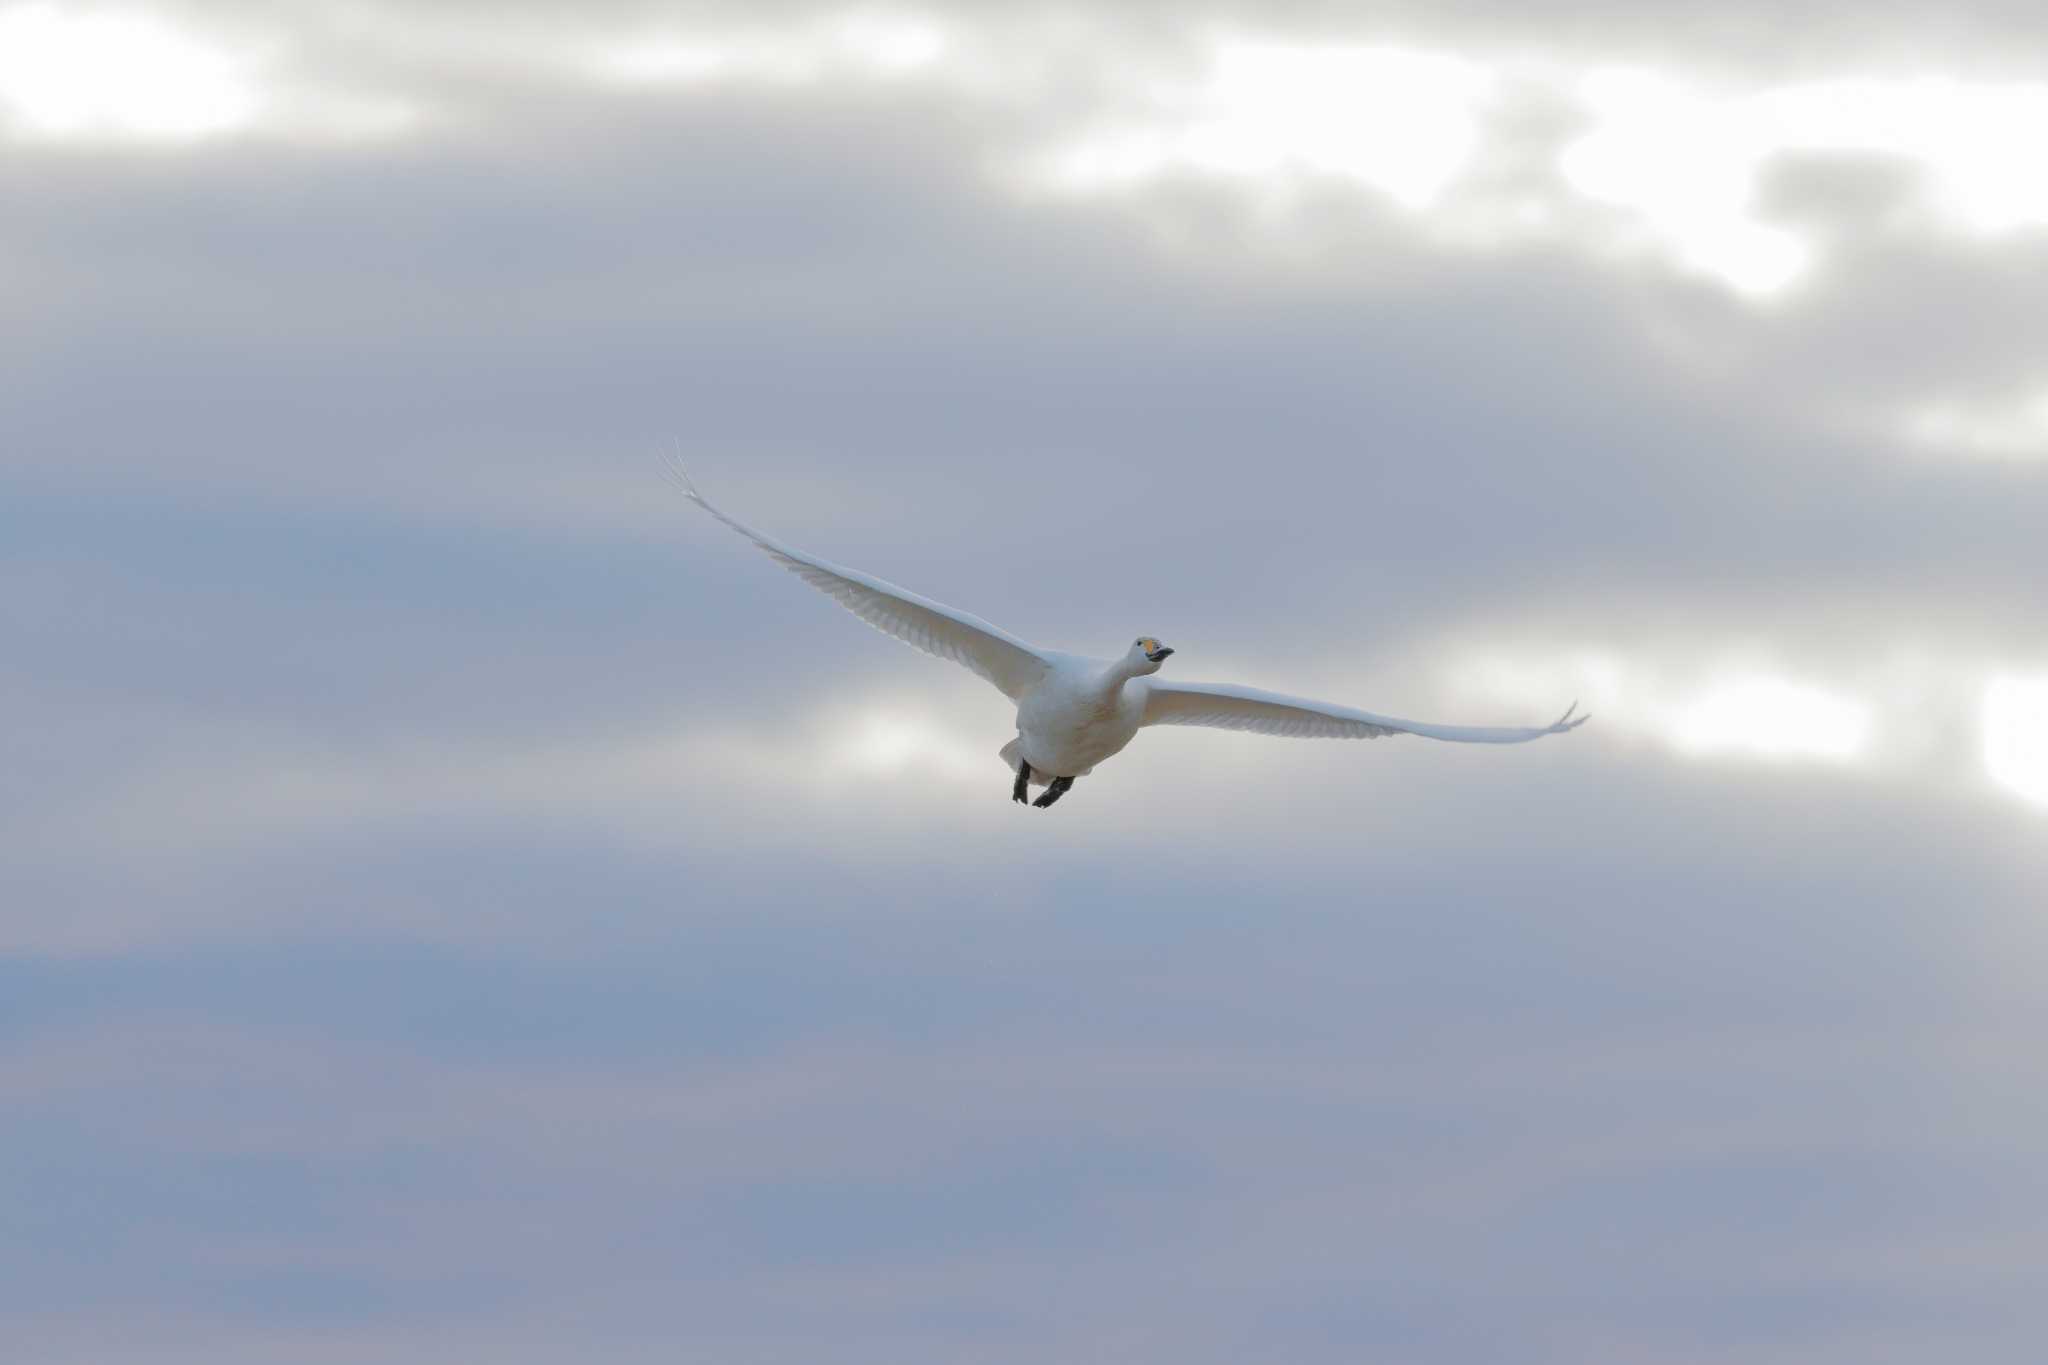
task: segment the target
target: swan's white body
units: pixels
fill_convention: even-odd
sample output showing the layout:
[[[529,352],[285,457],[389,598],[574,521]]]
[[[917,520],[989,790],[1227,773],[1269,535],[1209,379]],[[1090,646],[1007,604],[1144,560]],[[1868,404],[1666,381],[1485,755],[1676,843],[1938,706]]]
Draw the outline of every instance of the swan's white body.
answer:
[[[1119,660],[1105,660],[1041,649],[977,618],[872,577],[802,552],[730,518],[703,498],[677,463],[671,469],[687,497],[806,581],[879,630],[938,657],[960,663],[1004,692],[1017,705],[1017,735],[1000,753],[1013,774],[1024,761],[1032,785],[1082,776],[1126,747],[1143,727],[1157,725],[1197,725],[1290,737],[1373,738],[1402,733],[1448,741],[1511,744],[1569,731],[1586,720],[1569,711],[1553,725],[1535,727],[1466,727],[1415,722],[1234,685],[1164,682],[1152,677],[1171,650],[1144,636]]]
[[[1038,682],[1018,698],[1017,735],[999,754],[1014,773],[1020,758],[1030,764],[1032,782],[1047,782],[1054,776],[1083,776],[1128,745],[1144,723],[1145,690],[1120,664],[1046,651],[1047,670]]]

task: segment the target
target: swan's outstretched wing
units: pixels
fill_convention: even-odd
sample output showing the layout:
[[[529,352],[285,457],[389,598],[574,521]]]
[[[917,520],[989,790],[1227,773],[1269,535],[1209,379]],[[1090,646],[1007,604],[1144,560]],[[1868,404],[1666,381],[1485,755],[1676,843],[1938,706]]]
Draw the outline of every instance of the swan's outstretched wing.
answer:
[[[1525,742],[1576,728],[1589,717],[1574,717],[1576,703],[1556,722],[1546,727],[1478,727],[1439,725],[1410,721],[1311,700],[1300,699],[1235,685],[1167,682],[1149,678],[1143,725],[1193,725],[1302,738],[1375,738],[1402,733],[1449,741],[1504,744]]]
[[[698,493],[678,460],[668,470],[687,498],[754,543],[782,565],[874,627],[927,653],[962,664],[1014,699],[1036,682],[1050,665],[1033,646],[972,615],[942,605],[867,574],[824,561],[745,526],[710,504]]]

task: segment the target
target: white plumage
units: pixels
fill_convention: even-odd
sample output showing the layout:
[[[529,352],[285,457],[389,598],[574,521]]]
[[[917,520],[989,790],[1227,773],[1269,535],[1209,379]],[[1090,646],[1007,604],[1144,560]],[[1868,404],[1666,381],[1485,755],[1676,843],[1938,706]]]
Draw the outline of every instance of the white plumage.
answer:
[[[1585,722],[1573,706],[1555,724],[1537,727],[1468,727],[1417,722],[1228,684],[1166,682],[1153,677],[1173,651],[1151,636],[1140,636],[1121,659],[1104,661],[1036,647],[980,619],[873,577],[810,555],[740,523],[703,499],[678,460],[670,470],[686,497],[766,552],[779,563],[874,627],[927,653],[959,663],[997,687],[1017,705],[1017,735],[1000,753],[1016,778],[1013,793],[1020,802],[1027,784],[1050,786],[1036,804],[1048,806],[1077,778],[1125,747],[1147,725],[1192,725],[1298,738],[1370,738],[1404,733],[1457,742],[1512,744],[1570,731]]]

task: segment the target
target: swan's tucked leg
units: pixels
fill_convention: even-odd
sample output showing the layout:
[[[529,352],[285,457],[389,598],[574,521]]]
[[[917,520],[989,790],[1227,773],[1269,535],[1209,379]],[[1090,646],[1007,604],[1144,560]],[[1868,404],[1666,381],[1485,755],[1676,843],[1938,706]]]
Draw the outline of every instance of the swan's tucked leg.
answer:
[[[1013,800],[1018,803],[1024,803],[1028,802],[1027,785],[1032,772],[1028,761],[1020,760],[1012,794]]]
[[[1070,776],[1061,776],[1053,779],[1043,794],[1032,804],[1040,808],[1049,807],[1070,789],[1075,779]]]

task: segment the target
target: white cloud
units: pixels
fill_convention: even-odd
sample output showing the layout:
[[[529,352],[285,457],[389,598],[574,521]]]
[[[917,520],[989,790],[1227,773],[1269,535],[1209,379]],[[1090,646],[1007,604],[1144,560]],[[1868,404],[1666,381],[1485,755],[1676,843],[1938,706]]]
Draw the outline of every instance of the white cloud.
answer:
[[[1598,72],[1584,79],[1579,93],[1598,119],[1594,130],[1565,149],[1559,167],[1570,187],[1591,199],[1617,205],[1636,215],[1647,240],[1672,252],[1685,267],[1712,275],[1747,295],[1769,295],[1787,285],[1806,264],[1806,249],[1791,233],[1754,221],[1749,205],[1760,159],[1759,150],[1729,125],[1727,111],[1688,95],[1670,79],[1647,72]]]
[[[46,147],[118,145],[172,149],[238,136],[305,137],[329,141],[390,137],[413,129],[422,116],[416,103],[385,91],[351,87],[346,74],[326,75],[317,59],[295,71],[290,59],[306,45],[279,33],[260,41],[187,30],[141,10],[65,8],[43,2],[0,9],[0,134]]]
[[[1430,240],[1465,248],[1554,241],[1595,256],[1658,260],[1759,301],[1781,295],[1823,261],[1832,244],[1811,227],[1774,219],[1757,199],[1765,172],[1782,155],[1851,155],[1896,161],[1917,193],[1913,228],[1976,239],[2048,226],[2048,178],[2033,174],[2035,129],[2048,125],[2048,84],[1846,71],[1772,83],[1702,82],[1674,64],[1617,68],[1561,45],[1512,53],[1330,36],[1316,41],[1245,29],[1143,47],[1103,16],[1030,21],[860,6],[762,22],[620,32],[589,16],[545,15],[478,34],[468,24],[366,11],[348,29],[356,47],[397,58],[405,89],[318,60],[313,37],[280,21],[260,43],[224,44],[136,10],[74,9],[40,2],[0,10],[0,124],[38,140],[120,139],[173,145],[240,132],[391,135],[460,100],[479,66],[512,78],[655,89],[731,85],[806,88],[832,84],[939,91],[987,115],[988,156],[1034,190],[1127,202],[1176,177],[1213,182],[1269,210],[1283,231],[1299,190],[1331,183],[1382,193]],[[1545,119],[1584,120],[1579,135],[1559,142]],[[1968,433],[1979,444],[2004,446],[2015,438],[2002,429]],[[1922,424],[1952,434],[1956,424],[1936,414]]]
[[[1559,241],[1595,256],[1662,261],[1758,302],[1781,295],[1823,261],[1832,244],[1810,227],[1774,219],[1759,201],[1763,178],[1775,159],[1791,155],[1872,157],[1896,162],[1921,198],[1913,228],[1972,239],[2048,226],[2048,179],[2032,174],[2031,130],[2048,125],[2048,84],[1855,74],[1737,87],[1702,83],[1677,66],[1615,68],[1563,49],[1516,56],[1407,46],[1292,42],[1240,36],[1211,41],[1202,64],[1109,80],[1133,107],[1052,143],[1028,160],[1030,183],[1081,195],[1127,194],[1169,177],[1188,176],[1227,185],[1269,207],[1286,207],[1291,190],[1313,182],[1362,184],[1389,195],[1429,237],[1461,247]],[[1588,123],[1582,132],[1550,150],[1516,121],[1526,109],[1575,109]],[[1496,157],[1532,154],[1554,157],[1503,176]]]
[[[1595,118],[1595,127],[1565,149],[1559,167],[1575,190],[1631,214],[1653,243],[1687,268],[1717,277],[1746,294],[1769,295],[1798,279],[1818,245],[1760,217],[1756,201],[1761,174],[1771,159],[1788,154],[1853,155],[1887,157],[1922,176],[1932,218],[1964,235],[2000,234],[2048,224],[2048,180],[2034,173],[2038,129],[2048,124],[2048,84],[1851,75],[1740,90],[1707,87],[1671,71],[1602,68],[1588,71],[1577,82],[1579,96]]]
[[[1901,429],[1908,444],[1932,453],[1991,459],[2027,459],[2048,456],[2048,391],[2001,403],[1935,402],[1916,407],[1905,415]]]
[[[779,85],[809,85],[838,77],[901,78],[929,72],[948,54],[949,34],[935,22],[910,14],[855,10],[782,27],[691,32],[653,31],[623,41],[603,41],[587,59],[587,71],[604,81],[638,85],[737,83]]]
[[[1478,140],[1478,109],[1490,86],[1486,70],[1459,57],[1382,45],[1306,44],[1233,37],[1212,42],[1205,71],[1187,80],[1155,79],[1141,84],[1143,110],[1090,131],[1041,157],[1037,175],[1047,185],[1073,192],[1100,192],[1134,187],[1165,176],[1188,174],[1265,187],[1283,186],[1293,178],[1330,178],[1372,186],[1413,211],[1434,202],[1471,156]]]
[[[1853,761],[1865,751],[1872,708],[1853,696],[1771,673],[1747,673],[1716,678],[1676,711],[1670,733],[1679,750],[1694,755],[1737,754],[1768,759],[1802,758],[1836,762]]]
[[[1524,704],[1535,696],[1575,694],[1596,718],[1588,733],[1612,740],[1648,742],[1682,759],[1831,767],[1871,780],[1911,782],[1920,792],[1970,800],[1986,767],[2010,791],[2048,801],[2048,681],[2004,675],[1990,658],[1902,648],[1863,663],[1790,665],[1761,650],[1684,646],[1667,642],[1623,647],[1529,649],[1468,654],[1450,670],[1448,694],[1480,708]],[[1981,727],[1982,755],[1965,747]]]
[[[21,135],[46,139],[110,139],[174,142],[204,138],[248,127],[258,115],[259,97],[248,58],[208,44],[145,14],[73,8],[37,3],[0,11],[0,108]]]
[[[1986,770],[1996,782],[2032,802],[2048,805],[2048,674],[2019,675],[2005,673],[1991,678],[1983,697],[1983,753]]]

